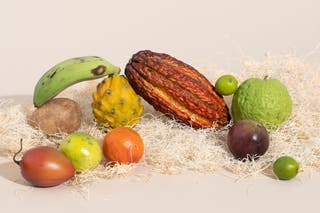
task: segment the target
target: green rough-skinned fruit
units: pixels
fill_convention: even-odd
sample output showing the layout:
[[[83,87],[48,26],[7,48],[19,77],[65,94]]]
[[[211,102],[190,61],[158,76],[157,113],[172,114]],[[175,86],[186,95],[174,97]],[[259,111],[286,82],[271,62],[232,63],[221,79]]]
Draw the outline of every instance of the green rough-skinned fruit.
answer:
[[[60,143],[59,150],[70,160],[77,172],[81,172],[87,170],[95,168],[99,164],[102,159],[102,150],[100,145],[98,141],[93,137],[85,133],[79,132],[74,133],[70,134]]]
[[[243,82],[238,88],[233,96],[231,109],[232,115],[234,122],[247,118],[255,120],[259,122],[264,125],[268,129],[274,129],[278,128],[281,124],[287,120],[291,113],[292,109],[292,101],[287,89],[279,80],[275,79],[266,79],[250,78]]]
[[[110,74],[116,73],[120,72],[120,68],[113,65],[107,61],[102,58],[95,56],[87,56],[81,57],[73,58],[66,60],[56,65],[46,72],[38,81],[34,91],[33,100],[35,106],[39,107],[57,95],[63,90],[72,85],[79,82],[89,80],[100,78]]]
[[[131,127],[138,123],[140,121],[140,117],[143,111],[143,106],[141,103],[140,97],[138,96],[130,85],[126,77],[122,75],[115,74],[109,76],[100,83],[98,84],[97,89],[93,94],[93,104],[92,102],[93,113],[97,122],[106,128],[111,128],[122,127],[126,126]]]

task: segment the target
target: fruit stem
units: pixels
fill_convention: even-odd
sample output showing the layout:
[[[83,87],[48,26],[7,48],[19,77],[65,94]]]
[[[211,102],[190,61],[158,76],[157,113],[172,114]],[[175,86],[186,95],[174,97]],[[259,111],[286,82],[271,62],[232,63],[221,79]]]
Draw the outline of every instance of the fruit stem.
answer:
[[[264,76],[263,80],[265,80],[269,78],[269,76],[267,75],[265,76]]]
[[[15,153],[13,157],[13,161],[18,165],[20,166],[20,161],[22,160],[17,160],[16,157],[22,150],[23,146],[22,145],[22,137],[20,140],[20,150],[19,148],[18,152]]]

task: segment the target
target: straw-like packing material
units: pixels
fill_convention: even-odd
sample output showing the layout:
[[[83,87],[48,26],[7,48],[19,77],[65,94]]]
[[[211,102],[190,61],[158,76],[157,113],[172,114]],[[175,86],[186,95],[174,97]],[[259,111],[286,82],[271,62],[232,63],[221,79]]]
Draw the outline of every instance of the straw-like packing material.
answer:
[[[133,128],[142,136],[145,146],[145,154],[140,164],[159,172],[167,174],[176,174],[187,170],[205,173],[229,172],[237,178],[264,172],[279,156],[288,155],[298,160],[302,169],[320,169],[320,143],[319,139],[320,117],[319,98],[320,90],[320,67],[310,66],[300,59],[293,57],[283,57],[281,58],[269,58],[262,62],[242,61],[243,69],[237,73],[233,73],[241,82],[250,77],[262,78],[266,76],[278,79],[286,85],[291,95],[293,102],[293,109],[290,119],[276,131],[270,132],[270,144],[268,152],[258,160],[252,162],[248,161],[244,162],[235,159],[229,152],[226,145],[227,128],[219,131],[211,129],[196,130],[170,119],[158,112],[144,101],[145,109],[140,123]],[[19,139],[23,137],[24,151],[37,145],[57,146],[65,135],[57,135],[49,137],[34,129],[26,123],[26,113],[33,110],[32,102],[25,105],[13,105],[7,100],[2,99],[0,103],[0,141],[1,155],[11,158],[13,153],[19,149]],[[80,131],[87,132],[101,141],[106,133],[95,124],[91,111],[92,93],[99,80],[84,83],[64,91],[60,96],[71,98],[79,103],[82,109],[83,116]],[[81,184],[128,174],[135,169],[138,165],[121,165],[111,166],[103,162],[95,169],[75,176],[70,184]],[[213,83],[220,75],[231,72],[227,71],[210,70],[204,67],[198,69]],[[226,97],[227,102],[230,108],[231,97]],[[138,172],[143,175],[143,169]]]

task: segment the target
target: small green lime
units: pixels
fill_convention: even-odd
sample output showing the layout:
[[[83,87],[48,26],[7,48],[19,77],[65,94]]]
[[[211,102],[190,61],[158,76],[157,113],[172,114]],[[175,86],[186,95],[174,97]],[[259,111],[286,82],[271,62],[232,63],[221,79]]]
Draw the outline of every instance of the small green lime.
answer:
[[[238,86],[238,82],[234,76],[230,75],[223,75],[216,81],[215,86],[216,91],[220,94],[223,95],[227,96],[232,94],[236,91]]]
[[[273,170],[277,177],[282,180],[289,180],[293,178],[297,175],[299,169],[299,165],[296,160],[288,156],[284,156],[279,158],[274,162],[273,166]]]
[[[79,172],[95,168],[99,164],[102,159],[102,150],[98,141],[92,136],[85,133],[79,132],[75,132],[68,135],[61,143],[58,149],[70,160],[77,172]]]

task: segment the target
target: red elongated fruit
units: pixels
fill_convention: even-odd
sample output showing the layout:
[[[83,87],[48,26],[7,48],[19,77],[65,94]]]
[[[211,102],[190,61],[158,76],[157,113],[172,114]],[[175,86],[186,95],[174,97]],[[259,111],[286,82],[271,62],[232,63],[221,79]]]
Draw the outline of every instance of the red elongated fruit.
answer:
[[[20,152],[22,147],[19,152],[15,154],[13,160],[20,166],[22,175],[28,182],[34,186],[41,187],[50,187],[58,185],[68,180],[74,176],[75,170],[69,159],[65,157],[62,153],[55,149],[51,147],[45,146],[40,146],[27,150],[20,161],[15,160],[16,155]]]

